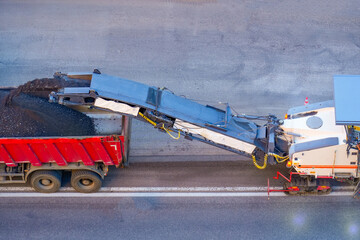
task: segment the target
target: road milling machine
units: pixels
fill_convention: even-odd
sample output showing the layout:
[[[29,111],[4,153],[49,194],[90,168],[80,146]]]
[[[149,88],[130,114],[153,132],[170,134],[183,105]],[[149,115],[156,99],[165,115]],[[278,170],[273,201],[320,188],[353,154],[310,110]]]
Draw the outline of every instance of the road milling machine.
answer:
[[[122,114],[146,122],[175,139],[183,136],[187,139],[200,141],[251,158],[258,169],[263,169],[269,164],[285,164],[289,169],[289,175],[285,176],[278,172],[277,179],[280,175],[285,178],[284,191],[290,194],[325,194],[331,191],[330,180],[346,181],[356,185],[359,179],[360,113],[357,109],[355,96],[352,91],[360,86],[360,76],[349,75],[343,76],[334,76],[334,100],[312,104],[308,104],[288,110],[284,119],[280,119],[273,115],[263,116],[240,115],[233,112],[231,107],[227,103],[223,109],[197,103],[182,96],[178,96],[168,89],[150,86],[137,82],[103,74],[95,69],[93,73],[55,73],[55,78],[60,78],[67,81],[87,81],[88,85],[84,87],[69,87],[50,94],[50,101],[68,106],[88,114],[92,111],[101,111],[106,114]]]

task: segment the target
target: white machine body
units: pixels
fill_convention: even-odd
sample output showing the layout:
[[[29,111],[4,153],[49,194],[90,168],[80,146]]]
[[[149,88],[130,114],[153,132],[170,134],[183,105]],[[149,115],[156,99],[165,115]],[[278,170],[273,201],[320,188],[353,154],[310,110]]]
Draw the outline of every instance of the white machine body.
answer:
[[[348,126],[342,125],[336,125],[335,116],[334,101],[329,101],[290,109],[285,120],[281,128],[284,132],[284,137],[289,143],[289,158],[292,167],[301,174],[310,175],[316,178],[358,178],[358,150],[353,148],[348,148]]]

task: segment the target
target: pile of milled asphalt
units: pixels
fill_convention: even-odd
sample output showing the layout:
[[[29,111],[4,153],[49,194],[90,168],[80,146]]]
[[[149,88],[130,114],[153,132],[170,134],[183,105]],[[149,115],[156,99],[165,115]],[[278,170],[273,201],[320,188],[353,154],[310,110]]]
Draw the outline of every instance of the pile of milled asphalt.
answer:
[[[59,104],[55,103],[49,103],[47,99],[40,98],[35,96],[31,96],[23,93],[17,90],[0,90],[0,137],[33,137],[56,136],[81,136],[94,135],[95,133],[93,122],[89,117],[81,113]],[[9,93],[11,97],[9,101]]]

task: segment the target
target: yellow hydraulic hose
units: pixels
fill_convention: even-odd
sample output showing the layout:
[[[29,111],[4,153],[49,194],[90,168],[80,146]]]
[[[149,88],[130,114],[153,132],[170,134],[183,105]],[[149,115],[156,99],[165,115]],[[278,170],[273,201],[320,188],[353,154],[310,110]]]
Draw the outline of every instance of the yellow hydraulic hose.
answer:
[[[289,159],[289,156],[287,156],[283,157],[273,153],[269,153],[269,155],[274,156],[275,160],[279,163],[285,162],[285,161]]]
[[[167,132],[170,137],[176,140],[180,139],[180,130],[178,130],[178,135],[179,136],[175,137],[170,133],[171,129],[169,132],[169,130],[165,128],[164,124],[163,123],[162,129],[163,129]]]
[[[157,124],[145,116],[143,113],[139,112],[138,114],[151,124],[154,126],[158,125]]]
[[[255,166],[259,169],[265,169],[267,165],[268,155],[269,157],[269,155],[274,157],[277,162],[277,163],[281,163],[284,162],[289,159],[289,156],[282,157],[282,156],[272,153],[267,153],[269,154],[265,154],[264,158],[264,162],[262,166],[258,164],[255,156],[256,155],[252,155],[252,159]]]
[[[265,169],[267,165],[267,162],[268,156],[266,153],[264,157],[264,162],[262,166],[258,165],[255,155],[252,155],[253,162],[255,166],[259,169]]]
[[[175,137],[169,132],[173,130],[170,130],[166,128],[165,129],[164,123],[161,128],[161,129],[165,130],[166,133],[168,133],[168,135],[172,138],[176,140],[180,139],[180,130],[178,131],[178,135],[179,136]],[[156,123],[144,115],[143,113],[139,112],[138,114],[151,124],[156,127],[157,125]]]

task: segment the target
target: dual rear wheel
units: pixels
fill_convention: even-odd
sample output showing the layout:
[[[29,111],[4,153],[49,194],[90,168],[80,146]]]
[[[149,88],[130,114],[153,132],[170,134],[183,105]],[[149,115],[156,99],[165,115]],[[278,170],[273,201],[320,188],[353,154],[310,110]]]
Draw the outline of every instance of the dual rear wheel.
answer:
[[[102,184],[102,180],[98,174],[90,171],[82,170],[78,170],[80,171],[72,171],[71,180],[71,186],[77,191],[83,193],[89,193],[96,192],[100,189]]]
[[[31,175],[31,179],[30,181],[31,185],[37,192],[46,193],[52,193],[57,192],[61,185],[62,173],[58,171],[36,171]]]
[[[51,171],[40,170],[32,173],[30,181],[31,185],[37,192],[46,193],[53,193],[58,191],[61,186],[62,175],[62,171],[50,170]],[[89,193],[96,192],[100,189],[102,184],[102,180],[100,176],[96,173],[91,171],[85,170],[73,170],[71,177],[71,186],[77,191],[83,193]]]

